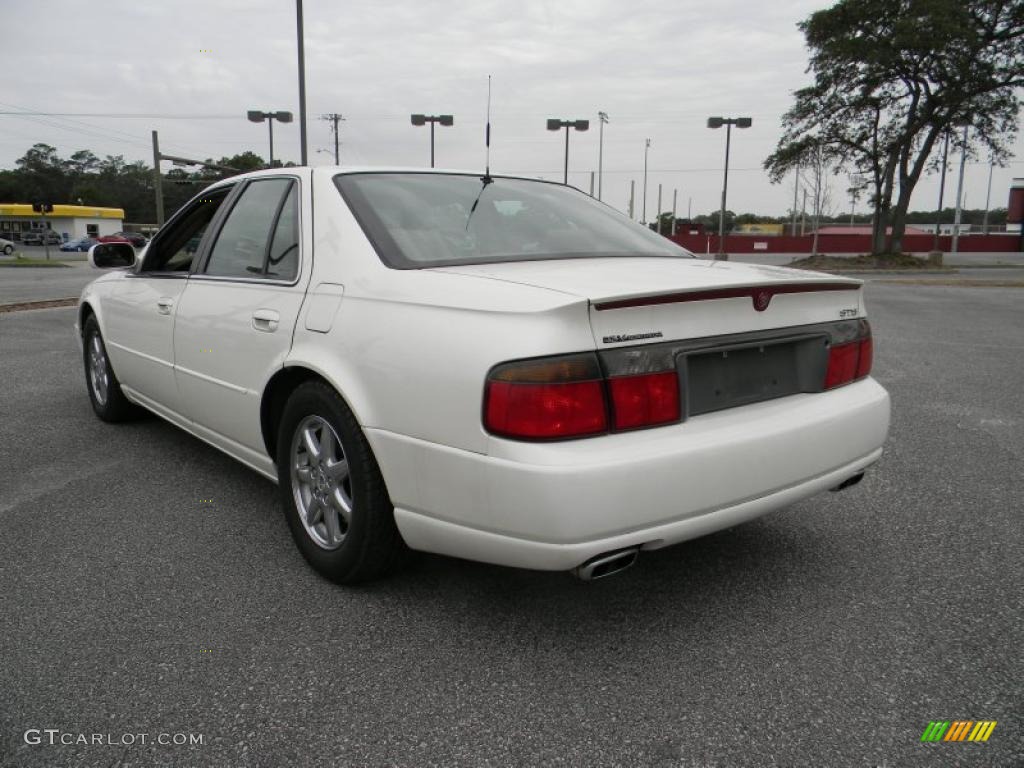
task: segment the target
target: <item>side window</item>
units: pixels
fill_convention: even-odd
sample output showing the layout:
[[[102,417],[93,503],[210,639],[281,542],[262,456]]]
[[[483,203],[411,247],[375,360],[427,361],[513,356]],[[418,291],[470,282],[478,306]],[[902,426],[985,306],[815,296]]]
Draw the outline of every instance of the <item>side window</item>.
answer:
[[[196,201],[168,228],[160,231],[149,246],[141,268],[141,272],[189,272],[201,241],[216,213],[230,192],[231,187],[223,187],[212,191]]]
[[[285,280],[294,280],[298,273],[298,242],[299,238],[298,223],[298,185],[293,183],[284,199],[267,257],[264,273],[267,277]]]
[[[209,275],[231,277],[265,277],[280,278],[293,277],[297,260],[297,239],[287,231],[290,225],[294,231],[296,215],[293,203],[290,214],[286,212],[294,183],[288,179],[255,180],[247,186],[230,211],[211,251],[205,271]],[[291,275],[282,274],[286,268],[293,270]]]

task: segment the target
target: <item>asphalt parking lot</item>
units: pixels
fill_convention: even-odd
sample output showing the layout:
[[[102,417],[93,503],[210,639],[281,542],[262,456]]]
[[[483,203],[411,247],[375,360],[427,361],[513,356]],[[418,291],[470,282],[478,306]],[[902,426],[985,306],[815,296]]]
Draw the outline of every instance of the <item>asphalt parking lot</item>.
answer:
[[[68,262],[68,267],[4,267],[0,264],[0,305],[24,301],[78,297],[86,284],[101,274],[84,261]]]
[[[0,764],[7,766],[557,766],[1024,766],[1024,605],[1024,487],[1024,290],[870,284],[867,289],[875,336],[875,375],[893,394],[894,418],[886,455],[858,487],[809,500],[752,523],[642,557],[636,568],[589,585],[562,574],[531,573],[425,555],[387,582],[356,588],[337,588],[314,575],[292,544],[271,484],[192,437],[154,418],[117,427],[92,416],[72,331],[73,309],[48,309],[0,315],[0,617]],[[997,720],[988,743],[920,743],[921,733],[932,720]],[[114,744],[26,744],[28,729],[101,736]],[[155,745],[159,734],[201,736],[203,744]]]

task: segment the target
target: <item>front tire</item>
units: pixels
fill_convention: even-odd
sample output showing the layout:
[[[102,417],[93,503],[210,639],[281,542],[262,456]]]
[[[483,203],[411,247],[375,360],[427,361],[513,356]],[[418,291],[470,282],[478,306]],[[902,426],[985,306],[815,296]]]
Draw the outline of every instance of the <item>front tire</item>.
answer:
[[[140,413],[140,409],[127,400],[122,391],[118,380],[110,364],[97,320],[94,315],[90,315],[84,324],[83,337],[83,358],[87,387],[93,410],[100,419],[107,422],[119,422],[133,419]]]
[[[14,249],[12,245],[9,245],[5,246],[3,251],[5,255],[9,256],[13,253]]]
[[[300,551],[314,569],[333,582],[347,584],[375,579],[392,572],[400,564],[405,547],[394,521],[394,512],[382,475],[368,443],[350,409],[333,389],[320,381],[308,381],[297,387],[287,400],[277,435],[277,467],[284,511],[293,537]]]

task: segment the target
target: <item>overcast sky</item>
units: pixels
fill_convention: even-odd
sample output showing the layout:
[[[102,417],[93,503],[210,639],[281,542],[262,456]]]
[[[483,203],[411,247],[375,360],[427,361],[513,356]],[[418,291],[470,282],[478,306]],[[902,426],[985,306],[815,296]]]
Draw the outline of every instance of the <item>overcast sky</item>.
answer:
[[[598,162],[597,110],[610,114],[604,137],[603,200],[625,211],[631,179],[636,181],[638,217],[641,209],[645,138],[650,138],[647,215],[654,218],[659,184],[663,185],[662,210],[671,210],[673,190],[678,189],[678,213],[705,213],[719,207],[726,133],[705,128],[707,115],[752,116],[753,128],[732,133],[728,208],[781,216],[793,203],[793,182],[772,186],[760,166],[774,147],[793,90],[807,83],[805,48],[795,23],[828,4],[822,0],[740,0],[649,2],[642,0],[476,0],[472,3],[437,0],[305,0],[309,153],[312,164],[333,163],[329,124],[316,118],[327,112],[342,113],[342,164],[428,166],[430,129],[411,126],[410,112],[453,113],[456,126],[436,129],[437,166],[482,169],[488,73],[493,76],[491,170],[561,179],[565,136],[545,131],[546,118],[590,118],[591,131],[570,136],[570,182],[587,191]],[[0,116],[0,167],[10,167],[35,141],[53,144],[64,157],[81,148],[152,162],[150,131],[158,129],[163,152],[201,158],[252,150],[267,157],[267,126],[246,122],[246,109],[298,111],[295,15],[293,0],[34,0],[0,0],[5,21],[2,53],[9,75],[0,94],[0,111],[63,112],[70,116]],[[1024,142],[1017,140],[1015,164],[994,171],[992,206],[1005,206],[1011,176],[1024,176]],[[966,166],[966,206],[984,207],[989,166],[982,163]],[[275,157],[299,162],[298,121],[275,128]],[[934,208],[938,189],[935,176],[919,184],[911,208]],[[953,205],[958,157],[953,157],[947,184],[947,204]],[[843,176],[833,181],[835,198],[844,199],[848,181]],[[142,118],[86,116],[82,113],[142,113]]]

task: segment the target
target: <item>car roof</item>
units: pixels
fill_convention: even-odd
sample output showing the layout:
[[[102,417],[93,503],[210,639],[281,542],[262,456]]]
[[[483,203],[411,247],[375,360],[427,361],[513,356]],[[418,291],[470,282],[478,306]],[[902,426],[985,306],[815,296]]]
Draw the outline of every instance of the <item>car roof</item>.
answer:
[[[295,166],[265,169],[243,173],[213,183],[206,189],[212,189],[252,178],[270,177],[295,174],[304,175],[310,174],[335,176],[341,174],[382,173],[405,173],[447,175],[483,175],[484,171],[479,169],[426,168],[418,166],[375,166],[363,165],[357,166],[327,165],[325,166]],[[507,178],[554,183],[549,180],[512,173],[502,173],[496,170],[493,175],[499,178]]]

